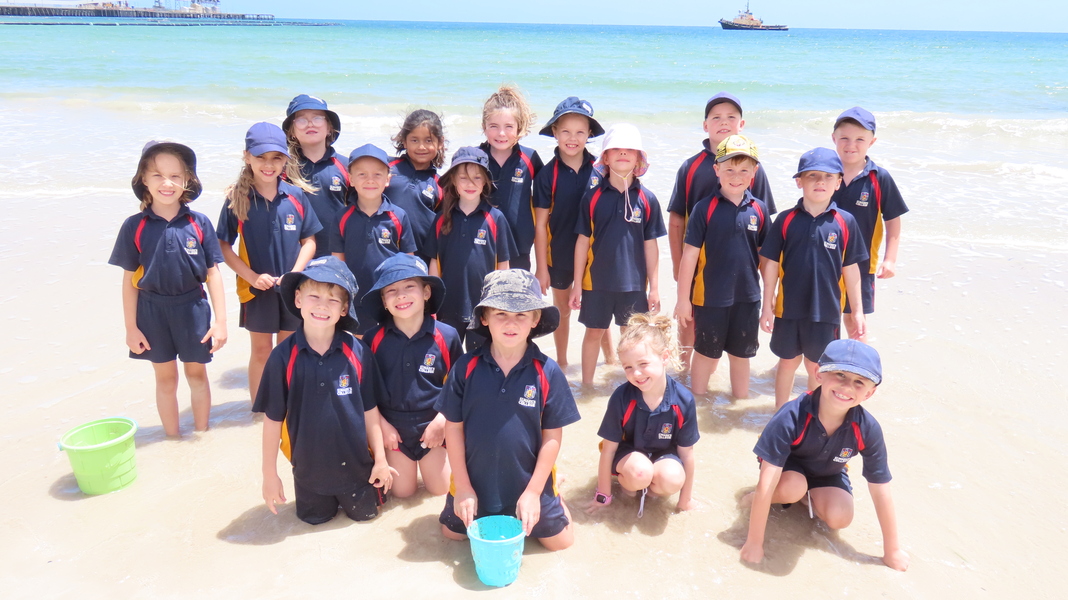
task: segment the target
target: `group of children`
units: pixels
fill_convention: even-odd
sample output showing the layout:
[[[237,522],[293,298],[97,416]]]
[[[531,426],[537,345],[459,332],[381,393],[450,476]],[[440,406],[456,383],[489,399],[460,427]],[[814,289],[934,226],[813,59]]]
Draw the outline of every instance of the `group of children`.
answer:
[[[562,427],[580,419],[566,376],[569,311],[585,325],[581,361],[582,384],[591,386],[599,353],[619,364],[628,380],[611,395],[600,427],[601,451],[591,512],[612,504],[613,476],[626,495],[640,495],[639,517],[647,495],[678,496],[678,510],[693,508],[694,446],[699,437],[694,393],[703,395],[724,351],[729,357],[732,395],[745,399],[759,328],[772,334],[771,349],[780,358],[776,382],[776,413],[755,449],[762,463],[743,560],[759,562],[769,504],[803,501],[831,527],[844,527],[853,515],[846,460],[861,453],[884,535],[884,562],[903,571],[909,561],[898,545],[880,428],[860,405],[882,380],[877,353],[865,343],[867,314],[874,309],[874,277],[893,277],[904,204],[890,176],[866,157],[875,133],[874,116],[859,107],[844,112],[834,124],[835,151],[818,148],[802,155],[795,179],[803,195],[794,208],[778,216],[755,143],[743,136],[742,103],[728,92],[714,95],[705,106],[705,149],[681,165],[665,223],[656,196],[639,181],[650,165],[637,127],[622,123],[605,131],[587,101],[569,96],[540,131],[558,141],[549,164],[519,142],[535,119],[519,90],[504,86],[488,99],[481,115],[486,143],[457,150],[443,175],[445,140],[440,117],[427,109],[411,112],[394,140],[398,158],[369,143],[344,156],[332,148],[341,130],[341,119],[319,98],[302,94],[291,101],[282,127],[258,122],[246,133],[243,171],[228,189],[217,227],[186,206],[201,193],[193,150],[178,143],[146,144],[132,183],[142,209],[123,224],[110,262],[124,268],[123,303],[130,357],[149,359],[155,367],[157,406],[167,435],[178,435],[177,359],[182,361],[191,390],[195,428],[207,429],[211,397],[204,366],[226,341],[226,313],[218,264],[222,260],[237,274],[241,326],[250,332],[249,384],[255,412],[263,412],[263,498],[273,513],[285,498],[276,465],[280,449],[293,465],[297,517],[309,523],[326,522],[341,509],[355,521],[373,518],[388,495],[412,496],[421,480],[428,493],[447,496],[440,519],[443,536],[461,540],[474,518],[512,514],[548,549],[563,549],[575,542],[571,514],[555,486]],[[675,311],[679,332],[660,311],[658,238],[668,235],[679,293]],[[804,361],[811,391],[789,403],[795,370]],[[557,361],[544,355],[532,339],[554,332]],[[692,392],[667,373],[691,363]],[[604,135],[599,158],[586,149],[588,139]],[[614,319],[622,338],[613,350],[609,328]],[[844,310],[849,340],[837,340]]]

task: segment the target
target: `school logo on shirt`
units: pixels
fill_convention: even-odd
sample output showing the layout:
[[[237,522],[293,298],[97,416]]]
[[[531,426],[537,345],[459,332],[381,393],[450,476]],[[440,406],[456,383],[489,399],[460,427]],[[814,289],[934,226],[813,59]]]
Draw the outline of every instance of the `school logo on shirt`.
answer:
[[[285,220],[284,226],[284,230],[289,231],[295,231],[296,229],[295,219],[295,215],[291,214],[287,214]]]
[[[523,397],[519,401],[519,405],[527,407],[536,407],[536,402],[534,399],[537,393],[537,388],[533,385],[526,385]]]
[[[838,456],[834,458],[834,462],[842,463],[846,463],[850,459],[852,455],[854,450],[851,448],[843,448]]]
[[[187,237],[184,250],[189,255],[197,255],[198,253],[196,239],[192,237]]]
[[[828,234],[827,239],[824,243],[825,248],[835,250],[833,249],[837,249],[837,242],[838,236],[836,232],[832,232]]]
[[[589,183],[589,188],[591,189],[597,187],[599,184],[600,180],[598,175],[595,174],[591,176]]]
[[[346,375],[341,375],[338,381],[338,387],[336,391],[338,396],[350,395],[352,393],[352,389],[350,386],[350,380],[349,375],[345,374]]]
[[[480,245],[487,245],[487,233],[486,229],[479,229],[474,240],[474,243]]]
[[[339,177],[333,176],[331,180],[330,191],[340,191],[343,189],[341,185],[341,181]]]
[[[391,234],[390,230],[383,228],[380,232],[378,243],[382,245],[389,245],[392,241]]]
[[[861,194],[856,203],[857,206],[864,207],[868,207],[869,192],[865,191],[861,193]]]
[[[512,183],[523,183],[523,171],[521,167],[517,167],[514,172],[512,179]]]
[[[661,427],[658,435],[658,439],[669,440],[672,438],[673,423],[665,423],[661,425]]]
[[[747,229],[750,231],[758,231],[758,220],[756,215],[750,215],[749,219],[749,223]]]
[[[420,373],[433,374],[435,370],[434,365],[436,358],[434,354],[429,353],[425,355],[423,363],[418,369]]]
[[[638,224],[642,223],[643,214],[641,208],[637,206],[628,206],[627,210],[631,212],[631,217],[629,220],[630,223],[634,223]]]
[[[433,199],[435,194],[435,190],[433,186],[428,184],[426,188],[421,193],[429,199]]]

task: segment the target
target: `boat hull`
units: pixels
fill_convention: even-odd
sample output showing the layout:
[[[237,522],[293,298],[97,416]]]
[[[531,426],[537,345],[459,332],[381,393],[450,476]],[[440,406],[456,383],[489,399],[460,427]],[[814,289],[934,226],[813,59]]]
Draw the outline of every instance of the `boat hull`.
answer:
[[[764,25],[758,26],[738,24],[724,19],[720,19],[719,22],[724,30],[745,30],[768,31],[788,31],[788,26],[782,25]]]

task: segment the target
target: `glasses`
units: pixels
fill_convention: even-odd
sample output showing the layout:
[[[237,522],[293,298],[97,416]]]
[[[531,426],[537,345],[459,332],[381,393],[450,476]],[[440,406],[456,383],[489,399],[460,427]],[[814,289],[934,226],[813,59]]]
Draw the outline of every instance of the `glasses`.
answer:
[[[297,127],[304,128],[309,125],[320,126],[324,125],[326,122],[326,117],[318,115],[311,118],[303,117],[296,118],[293,122]]]

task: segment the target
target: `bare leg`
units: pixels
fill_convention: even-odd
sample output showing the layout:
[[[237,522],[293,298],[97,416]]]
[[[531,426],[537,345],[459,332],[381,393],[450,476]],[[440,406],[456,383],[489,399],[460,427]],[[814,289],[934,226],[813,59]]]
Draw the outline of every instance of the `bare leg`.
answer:
[[[678,329],[680,351],[680,359],[683,370],[692,368],[692,362],[696,357],[697,353],[692,350],[695,339],[694,323],[692,319],[686,326],[679,326]]]
[[[250,332],[251,345],[248,372],[249,391],[252,402],[254,402],[258,391],[260,381],[265,364],[274,345],[273,334],[265,333]]]
[[[778,408],[790,400],[793,390],[794,376],[798,367],[801,363],[803,359],[802,354],[790,359],[784,359],[780,358],[778,365],[776,376],[776,408]]]
[[[560,324],[554,333],[554,340],[556,348],[556,361],[560,367],[566,367],[569,363],[567,357],[567,350],[569,338],[570,321],[571,309],[569,303],[569,298],[571,287],[564,290],[552,288],[553,301],[555,306],[559,309],[560,315]]]
[[[853,499],[852,495],[842,489],[835,487],[819,487],[811,490],[812,507],[815,515],[825,522],[831,529],[842,529],[851,524],[854,512]]]
[[[728,354],[729,369],[732,394],[735,398],[747,398],[749,394],[750,370],[750,360],[747,358],[738,357]]]
[[[177,398],[178,373],[176,360],[163,363],[153,363],[156,387],[155,392],[157,408],[165,434],[171,437],[180,436],[179,423],[179,414]]]
[[[617,478],[621,487],[625,490],[633,492],[648,488],[653,480],[654,471],[653,464],[646,455],[636,452],[631,452],[618,461],[616,468],[619,474]]]
[[[197,363],[183,363],[185,376],[190,389],[191,406],[194,420],[194,430],[202,432],[208,430],[211,406],[211,392],[205,364]]]
[[[804,362],[808,378],[807,379],[807,388],[810,392],[816,389],[818,383],[816,379],[816,375],[819,367],[818,363],[809,360],[805,357]]]
[[[667,497],[680,491],[685,482],[685,471],[682,464],[674,459],[666,458],[653,463],[653,476],[649,488],[650,493],[659,496]]]
[[[711,375],[717,370],[719,359],[712,358],[699,353],[695,351],[692,355],[691,380],[691,384],[692,392],[697,395],[705,395],[708,391],[708,386]]]
[[[418,464],[400,451],[387,450],[385,452],[388,465],[396,470],[398,474],[393,480],[392,486],[390,489],[391,494],[398,498],[406,498],[411,496],[417,491],[418,485],[417,474],[418,476]]]
[[[618,361],[615,348],[613,348],[612,336],[610,330],[605,330],[605,334],[602,339],[601,348],[605,360],[605,364],[612,365],[618,364]]]
[[[587,386],[592,385],[597,363],[597,358],[600,351],[601,340],[606,332],[606,329],[595,329],[587,328],[584,337],[582,347],[582,359],[581,363],[582,373],[582,385]]]
[[[419,461],[419,471],[421,472],[424,486],[428,493],[437,496],[443,496],[449,491],[451,468],[447,458],[447,453],[445,447],[438,447],[433,449]]]

